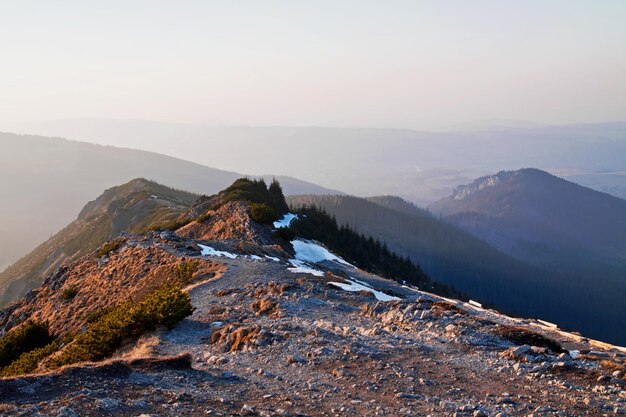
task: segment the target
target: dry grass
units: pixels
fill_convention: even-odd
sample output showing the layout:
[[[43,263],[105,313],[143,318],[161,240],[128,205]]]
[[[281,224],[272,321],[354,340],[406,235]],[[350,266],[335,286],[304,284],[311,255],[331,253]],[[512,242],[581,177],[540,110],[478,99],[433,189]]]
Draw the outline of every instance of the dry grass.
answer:
[[[211,337],[211,344],[215,344],[220,345],[225,352],[233,352],[240,351],[247,347],[254,345],[259,337],[260,327],[256,326],[239,327],[229,324],[214,331]]]
[[[520,345],[526,344],[526,345],[543,347],[547,348],[556,353],[566,352],[558,341],[535,332],[523,327],[509,326],[497,326],[494,332],[496,335]]]
[[[278,303],[273,301],[267,297],[262,298],[254,301],[251,306],[257,316],[263,315],[267,315],[274,318],[280,316],[281,310]]]
[[[286,291],[295,287],[291,284],[278,284],[272,281],[270,281],[267,285],[256,289],[253,295],[256,299],[268,294],[277,296],[282,295]]]
[[[442,315],[446,312],[451,312],[457,314],[464,315],[468,315],[467,311],[466,311],[451,303],[444,301],[438,301],[433,303],[431,308],[433,315],[437,316],[438,315]]]
[[[601,367],[611,372],[618,371],[626,372],[626,366],[622,363],[617,362],[612,360],[602,360],[598,362]]]

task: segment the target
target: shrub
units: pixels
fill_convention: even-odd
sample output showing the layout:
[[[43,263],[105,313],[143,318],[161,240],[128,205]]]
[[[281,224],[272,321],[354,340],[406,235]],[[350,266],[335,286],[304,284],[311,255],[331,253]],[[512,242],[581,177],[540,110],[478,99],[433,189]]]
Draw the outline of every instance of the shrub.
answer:
[[[523,327],[509,326],[501,326],[496,330],[496,334],[512,342],[519,344],[527,344],[533,346],[538,346],[547,348],[554,352],[559,353],[566,352],[558,341],[527,329]]]
[[[73,299],[78,293],[79,292],[77,287],[73,286],[67,288],[62,292],[60,297],[62,301],[68,301]]]
[[[196,221],[200,223],[202,223],[210,219],[211,215],[210,212],[207,211],[207,212],[197,217],[195,220]]]
[[[258,180],[254,180],[246,178],[242,178],[237,180],[225,190],[224,198],[222,204],[231,201],[246,201],[250,203],[256,203],[265,204],[273,209],[278,214],[286,213],[289,209],[285,201],[282,189],[277,181],[273,180],[269,188],[263,179]]]
[[[41,360],[51,355],[58,350],[58,346],[56,342],[52,342],[43,347],[32,350],[32,351],[23,353],[19,358],[0,371],[0,376],[5,377],[22,375],[30,373],[36,370]]]
[[[192,278],[194,273],[198,270],[200,262],[196,260],[197,261],[186,262],[175,266],[175,274],[178,280],[182,284],[186,284],[190,282]]]
[[[155,291],[140,303],[130,300],[105,312],[91,323],[86,331],[78,335],[58,357],[52,359],[50,366],[55,367],[83,361],[95,361],[103,359],[111,355],[120,347],[124,340],[135,338],[148,331],[154,330],[160,325],[170,328],[194,311],[189,296],[177,287],[167,287]]]
[[[19,358],[22,354],[42,347],[52,342],[53,338],[50,334],[47,324],[29,321],[17,328],[13,329],[0,339],[0,367],[4,367]]]
[[[188,219],[179,219],[168,222],[164,224],[150,226],[145,232],[156,231],[158,232],[163,231],[175,231],[185,226],[190,223],[194,219]]]
[[[270,224],[278,219],[275,211],[271,207],[264,203],[253,203],[250,207],[250,212],[252,220],[264,224]]]
[[[276,239],[281,239],[287,242],[290,242],[295,239],[296,235],[294,231],[289,228],[284,227],[278,229],[274,232],[273,237]]]
[[[98,251],[97,256],[99,258],[106,256],[107,256],[112,252],[116,250],[121,246],[121,242],[119,240],[115,240],[115,241],[108,242],[104,244],[100,250]]]
[[[97,322],[99,319],[110,312],[115,309],[115,306],[107,306],[98,309],[89,314],[86,318],[86,322],[89,324]]]

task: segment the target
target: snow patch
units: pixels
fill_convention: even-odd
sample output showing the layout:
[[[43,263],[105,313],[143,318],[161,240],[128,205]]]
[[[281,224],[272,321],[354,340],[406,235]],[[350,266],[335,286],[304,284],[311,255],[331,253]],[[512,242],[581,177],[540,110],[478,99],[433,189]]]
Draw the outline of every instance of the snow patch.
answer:
[[[281,219],[276,221],[272,224],[275,229],[285,228],[289,227],[292,221],[298,218],[299,217],[295,214],[291,213],[286,213]]]
[[[325,274],[321,271],[311,267],[305,262],[301,260],[295,259],[290,259],[289,262],[294,266],[286,269],[294,273],[306,273],[311,274],[315,276],[322,276]]]
[[[204,256],[209,256],[226,257],[232,259],[234,259],[238,257],[238,255],[229,252],[217,250],[209,246],[200,244],[199,245],[201,249],[201,255]]]
[[[280,259],[276,257],[265,255],[265,258],[275,262],[280,262]]]
[[[331,282],[328,283],[347,291],[351,292],[366,291],[371,293],[375,296],[377,300],[385,302],[390,301],[400,300],[400,298],[386,294],[382,292],[375,290],[368,285],[366,286],[361,284],[361,283],[349,280],[345,280],[349,283]]]
[[[317,263],[325,260],[338,262],[347,266],[354,267],[354,266],[336,255],[335,255],[322,246],[313,242],[299,239],[296,239],[291,242],[296,254],[295,258],[301,261]]]

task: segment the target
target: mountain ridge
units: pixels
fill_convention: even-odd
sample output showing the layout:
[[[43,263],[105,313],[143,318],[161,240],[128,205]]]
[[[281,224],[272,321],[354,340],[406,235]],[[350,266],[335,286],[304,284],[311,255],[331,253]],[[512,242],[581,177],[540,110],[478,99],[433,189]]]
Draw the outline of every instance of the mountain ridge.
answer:
[[[626,200],[581,186],[537,169],[523,169],[514,171],[501,171],[494,175],[479,178],[470,184],[457,187],[451,196],[429,205],[429,209],[476,235],[484,237],[508,253],[521,259],[533,259],[532,253],[516,248],[516,240],[524,240],[558,246],[577,245],[579,253],[588,252],[597,256],[624,260],[623,255],[626,251]],[[500,236],[488,236],[493,232]],[[480,225],[490,223],[489,227]]]
[[[13,263],[74,220],[85,203],[98,197],[104,189],[113,187],[139,177],[146,178],[176,188],[199,194],[213,194],[226,187],[243,174],[215,169],[179,159],[150,152],[98,145],[58,138],[0,133],[0,143],[5,151],[0,154],[0,196],[0,217],[7,220],[0,223],[0,265]],[[278,176],[286,193],[331,193],[340,192],[288,177]],[[45,206],[45,216],[40,210]]]
[[[286,205],[276,199],[281,189],[273,183],[271,193],[262,181],[241,180],[219,195],[197,200],[171,231],[160,228],[144,233],[123,235],[48,275],[42,285],[0,312],[0,394],[5,402],[0,411],[9,414],[90,415],[97,416],[165,413],[175,415],[230,415],[305,416],[382,414],[387,415],[525,415],[529,411],[557,410],[566,415],[597,414],[621,409],[626,379],[614,369],[626,367],[626,349],[558,330],[556,326],[536,320],[517,319],[483,307],[425,292],[396,276],[386,279],[358,268],[322,244],[297,236],[300,227],[279,231],[295,221],[315,228],[318,222],[303,213],[282,213]],[[358,243],[368,252],[376,247],[360,237]],[[190,227],[201,231],[197,238],[189,236]],[[44,340],[33,341],[33,335],[43,333]]]

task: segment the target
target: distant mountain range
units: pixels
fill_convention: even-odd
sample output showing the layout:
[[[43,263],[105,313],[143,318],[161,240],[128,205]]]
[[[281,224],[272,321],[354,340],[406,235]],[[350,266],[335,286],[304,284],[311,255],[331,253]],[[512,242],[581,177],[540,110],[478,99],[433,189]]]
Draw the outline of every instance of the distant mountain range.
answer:
[[[215,169],[156,153],[70,141],[65,139],[0,133],[0,220],[0,271],[74,220],[85,203],[96,198],[105,189],[122,184],[139,177],[150,179],[169,186],[199,194],[212,194],[222,189],[243,175],[239,173]],[[287,194],[318,193],[339,193],[337,191],[285,176],[277,176]]]
[[[550,126],[513,123],[509,121],[483,124],[482,127],[449,132],[428,132],[405,129],[371,128],[215,126],[164,123],[140,120],[88,119],[65,119],[61,120],[7,127],[14,131],[64,137],[81,141],[153,151],[225,170],[261,174],[269,172],[289,175],[359,196],[390,194],[400,196],[419,205],[424,206],[449,195],[456,186],[470,182],[475,178],[505,169],[513,169],[530,166],[539,168],[586,186],[624,198],[626,189],[626,123],[608,123]]]

